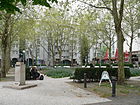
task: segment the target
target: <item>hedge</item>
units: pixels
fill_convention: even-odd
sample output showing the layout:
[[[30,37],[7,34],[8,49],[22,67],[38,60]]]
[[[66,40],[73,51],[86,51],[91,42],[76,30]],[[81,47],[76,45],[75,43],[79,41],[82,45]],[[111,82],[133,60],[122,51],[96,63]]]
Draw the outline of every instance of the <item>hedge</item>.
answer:
[[[131,72],[131,76],[140,76],[140,69],[136,68],[131,68],[130,71]]]
[[[101,66],[105,66],[109,67],[111,65],[107,64],[101,64]],[[95,64],[95,66],[100,66],[100,64]]]
[[[88,74],[87,75],[87,79],[89,79],[91,81],[99,81],[101,77],[101,75],[103,71],[107,71],[108,72],[110,77],[113,76],[117,77],[118,75],[118,71],[117,73],[118,69],[116,68],[76,68],[74,74],[73,80],[74,78],[74,80],[83,81],[84,77],[84,73]],[[125,68],[125,77],[126,79],[130,78],[131,74],[129,68]]]
[[[133,64],[125,63],[124,66],[129,66],[130,68],[134,68]],[[111,64],[114,66],[118,66],[118,64]]]
[[[124,66],[127,66],[131,68],[134,68],[133,64],[125,63]],[[102,64],[101,65],[102,66],[110,67],[110,64]],[[118,64],[111,64],[113,66],[118,66]],[[95,64],[95,66],[101,66],[99,65],[101,64],[96,63],[98,64]],[[85,66],[91,66],[93,64],[88,64]]]
[[[57,69],[51,69],[46,71],[46,75],[53,78],[59,78],[68,77],[72,76],[74,70],[73,69],[59,68]]]

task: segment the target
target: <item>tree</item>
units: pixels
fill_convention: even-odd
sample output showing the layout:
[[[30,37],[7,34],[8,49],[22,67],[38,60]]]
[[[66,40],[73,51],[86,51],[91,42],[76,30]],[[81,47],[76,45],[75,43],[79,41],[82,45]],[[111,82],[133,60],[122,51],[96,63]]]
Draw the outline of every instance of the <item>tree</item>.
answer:
[[[99,20],[99,22],[95,24],[95,28],[96,32],[95,30],[96,37],[102,41],[103,45],[105,45],[107,49],[105,50],[108,50],[109,54],[109,63],[111,66],[111,63],[112,49],[113,48],[115,41],[116,43],[115,38],[115,31],[113,25],[115,24],[112,24],[111,19],[111,18],[110,14],[106,14],[105,13],[104,18],[98,18]]]
[[[84,64],[88,64],[89,58],[88,60],[89,53],[91,48],[95,42],[96,39],[94,35],[95,35],[93,30],[92,29],[94,26],[94,22],[92,22],[94,18],[93,17],[94,14],[91,13],[90,15],[90,12],[89,12],[85,14],[81,14],[81,15],[78,21],[77,31],[78,31],[77,33],[79,36],[80,54],[81,56],[81,63]]]
[[[19,7],[17,5],[18,3],[23,5],[24,7],[27,3],[27,0],[9,0],[11,1],[7,0],[0,0],[0,11],[7,11],[5,12],[14,14],[15,12],[16,11],[21,12]],[[51,3],[56,2],[57,4],[57,0],[47,0],[49,1],[45,0],[32,0],[34,6],[35,5],[40,5],[48,7],[51,7],[49,2],[47,1],[53,2]]]
[[[6,71],[8,71],[10,63],[10,54],[11,42],[10,44],[11,40],[11,37],[13,33],[13,26],[12,21],[11,21],[13,16],[15,12],[15,11],[19,11],[19,8],[15,6],[19,5],[17,4],[21,2],[25,7],[26,3],[26,0],[0,0],[0,11],[2,21],[1,19],[2,22],[3,20],[3,25],[0,32],[1,37],[1,41],[2,55],[2,66],[1,71],[2,77],[6,77]],[[44,0],[40,0],[36,1],[37,0],[33,1],[34,6],[35,5],[39,4],[45,6],[50,7],[50,5],[49,4],[45,4],[47,3],[46,0],[42,1]],[[55,0],[51,0],[51,2],[58,2]]]
[[[82,65],[88,64],[88,60],[89,48],[89,42],[87,38],[87,36],[83,35],[82,35],[80,39],[80,49],[81,61]]]
[[[77,44],[78,40],[77,42],[78,38],[77,33],[76,31],[76,27],[77,28],[73,20],[75,19],[71,19],[71,26],[74,28],[70,28],[70,34],[69,32],[70,36],[68,42],[68,43],[70,46],[69,50],[70,50],[71,61],[71,65],[72,67],[74,63],[74,59],[73,61],[75,55],[78,53],[75,53],[75,50],[78,50],[76,49],[77,47],[78,42]]]
[[[101,0],[103,1],[98,1],[98,3],[94,5],[90,4],[92,3],[82,2],[94,8],[101,9],[105,9],[109,11],[112,15],[114,21],[116,36],[117,34],[117,45],[119,54],[118,59],[118,82],[119,84],[123,84],[125,79],[124,70],[124,59],[123,48],[123,44],[125,40],[124,37],[122,30],[122,21],[123,17],[124,5],[124,0],[116,1],[118,0],[105,0],[107,1]]]
[[[44,33],[42,37],[48,42],[49,42],[48,46],[52,46],[54,47],[49,47],[49,51],[45,50],[50,54],[47,55],[51,55],[52,59],[55,60],[56,58],[55,56],[57,56],[57,59],[56,61],[52,61],[54,62],[61,63],[65,58],[62,59],[62,55],[66,52],[68,51],[68,49],[71,45],[71,43],[69,43],[72,37],[72,33],[74,29],[73,24],[70,23],[71,21],[69,17],[67,17],[66,13],[65,15],[65,11],[61,10],[53,9],[49,9],[51,10],[46,10],[46,15],[44,19],[43,17],[40,24],[43,26],[39,29],[43,31],[41,32],[45,32]],[[45,37],[44,35],[45,33]],[[68,57],[67,59],[69,59]]]
[[[139,6],[137,0],[132,0],[134,1],[126,1],[127,3],[125,7],[124,14],[125,14],[124,17],[123,31],[127,38],[126,37],[127,44],[129,47],[129,55],[130,59],[129,57],[129,62],[132,63],[132,47],[134,39],[137,37],[137,32],[136,32],[138,29],[138,17],[140,10],[139,11]],[[127,40],[129,36],[130,40],[130,41]]]
[[[11,39],[10,39],[12,34],[11,31],[12,31],[12,27],[13,27],[11,23],[12,21],[11,14],[5,14],[4,17],[3,30],[1,34],[1,44],[2,56],[2,60],[1,67],[2,65],[1,71],[1,75],[2,77],[6,77],[6,73],[10,67],[10,61],[9,54],[11,53],[8,53],[12,50],[10,50],[11,42],[10,44]]]

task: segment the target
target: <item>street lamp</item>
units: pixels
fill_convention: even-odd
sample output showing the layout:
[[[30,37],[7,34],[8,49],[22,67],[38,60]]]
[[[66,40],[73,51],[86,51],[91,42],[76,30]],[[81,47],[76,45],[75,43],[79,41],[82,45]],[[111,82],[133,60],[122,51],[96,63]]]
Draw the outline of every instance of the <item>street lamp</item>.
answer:
[[[23,61],[25,64],[25,52],[27,51],[23,50],[22,53],[23,51]]]
[[[28,55],[28,68],[30,66],[29,61],[29,50],[27,48],[26,51]]]

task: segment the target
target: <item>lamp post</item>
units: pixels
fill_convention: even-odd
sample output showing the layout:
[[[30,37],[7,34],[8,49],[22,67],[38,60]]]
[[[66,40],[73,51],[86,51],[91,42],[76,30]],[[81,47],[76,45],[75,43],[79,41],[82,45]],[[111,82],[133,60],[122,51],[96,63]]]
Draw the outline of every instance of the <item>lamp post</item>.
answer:
[[[29,50],[28,52],[28,66],[30,66],[30,62],[29,55]]]
[[[30,66],[29,61],[29,51],[30,50],[26,49],[26,52],[28,56],[28,60],[27,64],[28,68]]]
[[[25,50],[21,51],[23,52],[23,61],[25,64]]]

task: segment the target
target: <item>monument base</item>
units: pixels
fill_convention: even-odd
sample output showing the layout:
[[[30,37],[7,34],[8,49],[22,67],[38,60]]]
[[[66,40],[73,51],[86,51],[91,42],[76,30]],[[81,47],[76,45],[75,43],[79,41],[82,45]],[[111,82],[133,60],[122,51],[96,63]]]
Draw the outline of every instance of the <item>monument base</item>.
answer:
[[[19,90],[26,89],[30,88],[35,87],[38,85],[36,84],[31,84],[19,85],[15,84],[11,84],[9,85],[3,86],[3,88],[10,88]]]

